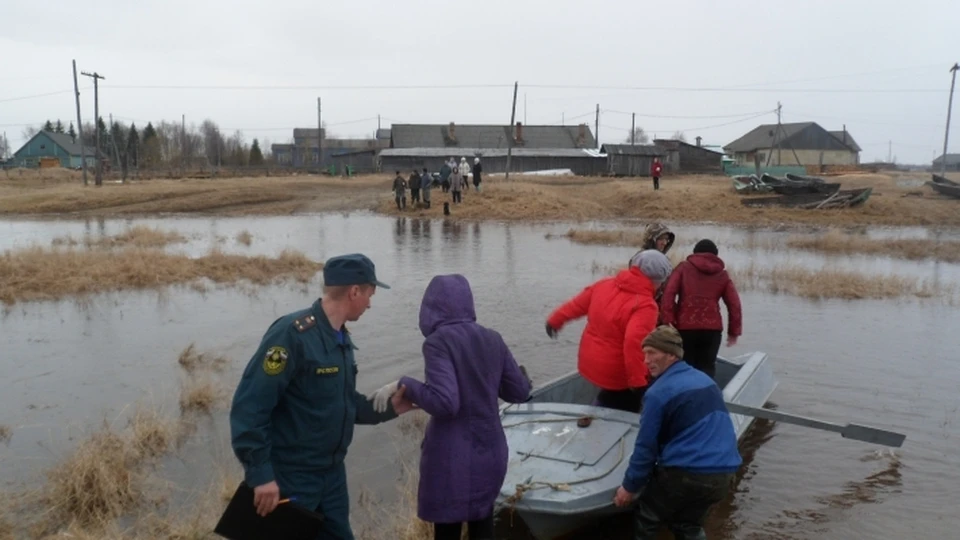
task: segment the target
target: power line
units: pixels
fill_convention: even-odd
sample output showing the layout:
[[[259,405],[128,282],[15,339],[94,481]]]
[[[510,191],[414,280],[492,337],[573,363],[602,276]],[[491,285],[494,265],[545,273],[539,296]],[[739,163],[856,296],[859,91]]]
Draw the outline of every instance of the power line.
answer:
[[[39,94],[30,95],[26,96],[22,96],[11,98],[0,99],[0,103],[10,102],[24,100],[39,98],[63,94],[73,93],[72,89],[68,90],[62,90],[58,91]]]
[[[363,90],[446,89],[506,88],[513,85],[495,84],[453,84],[451,85],[286,85],[270,86],[248,85],[119,85],[111,86],[112,89],[139,89],[162,90],[300,90]]]
[[[812,82],[842,78],[865,76],[898,72],[938,68],[943,66],[940,64],[928,64],[930,65],[908,67],[857,73],[843,74],[834,75],[811,78],[759,83],[750,83],[731,86],[727,88],[739,88],[777,84],[789,84],[805,82]]]
[[[608,86],[572,85],[526,84],[526,88],[563,89],[596,90],[647,91],[703,92],[749,92],[772,93],[946,93],[941,89],[832,89],[810,88],[743,88],[721,87],[677,87],[655,86]]]
[[[295,90],[426,90],[461,89],[504,89],[513,85],[488,83],[483,84],[421,85],[277,85],[273,86],[257,85],[117,85],[109,88],[116,89],[163,90],[255,90],[261,91],[278,90],[290,91]],[[845,89],[817,88],[754,88],[732,87],[690,87],[668,86],[617,86],[595,85],[533,84],[525,84],[525,88],[593,90],[648,91],[701,92],[744,92],[779,93],[944,93],[943,89],[908,89],[850,88]]]
[[[728,115],[685,116],[659,115],[626,112],[608,109],[603,109],[602,112],[609,113],[627,115],[634,115],[641,117],[671,119],[710,119],[733,118],[738,118],[766,114],[772,111],[755,111],[747,113]]]

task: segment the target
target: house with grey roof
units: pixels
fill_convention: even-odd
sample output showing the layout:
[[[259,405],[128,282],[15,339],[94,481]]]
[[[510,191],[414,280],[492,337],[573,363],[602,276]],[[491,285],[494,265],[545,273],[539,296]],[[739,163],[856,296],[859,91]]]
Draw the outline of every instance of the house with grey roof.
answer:
[[[541,149],[577,149],[596,148],[597,144],[593,134],[585,124],[574,126],[536,125],[530,126],[517,122],[514,127],[503,125],[458,125],[451,122],[447,124],[392,124],[391,129],[391,148],[451,148],[506,149],[512,144],[514,148]]]
[[[745,166],[762,165],[782,166],[855,165],[859,164],[860,148],[847,130],[830,132],[814,122],[802,122],[782,124],[767,124],[759,126],[724,147],[725,152],[733,158],[737,164]]]
[[[285,144],[271,144],[271,150],[274,161],[280,165],[296,167],[317,167],[318,159],[318,152],[322,150],[321,166],[326,167],[334,163],[334,157],[347,154],[363,153],[388,147],[390,143],[390,130],[378,129],[376,138],[364,139],[353,139],[327,138],[326,130],[321,130],[317,128],[294,128],[293,133],[293,142]],[[317,136],[322,134],[322,145]]]
[[[59,164],[60,167],[79,169],[83,161],[83,156],[85,152],[87,167],[94,167],[96,162],[96,150],[91,147],[83,148],[78,140],[70,135],[48,131],[39,131],[18,150],[14,154],[8,166],[16,167],[33,168]]]
[[[946,160],[946,169],[949,171],[960,171],[960,154],[948,153],[949,154],[942,155],[933,160],[932,164],[934,172],[938,172],[942,169],[944,160]]]
[[[542,170],[569,169],[579,175],[602,175],[606,168],[605,160],[597,150],[594,134],[585,124],[573,126],[540,125],[528,126],[518,121],[514,126],[504,125],[456,124],[452,122],[446,124],[392,124],[391,129],[391,146],[380,152],[381,171],[399,170],[404,171],[426,168],[433,172],[437,171],[447,159],[453,157],[457,162],[463,156],[472,164],[475,158],[481,158],[484,173],[501,173],[507,170],[507,152],[511,149],[510,172],[520,172]]]

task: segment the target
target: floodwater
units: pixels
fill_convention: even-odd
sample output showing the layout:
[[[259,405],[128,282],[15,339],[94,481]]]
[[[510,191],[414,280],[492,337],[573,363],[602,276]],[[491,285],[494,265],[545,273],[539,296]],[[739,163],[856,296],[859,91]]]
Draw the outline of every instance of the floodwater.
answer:
[[[907,433],[906,444],[895,451],[796,426],[759,422],[741,448],[746,461],[734,495],[715,509],[708,524],[711,538],[849,538],[956,537],[960,520],[955,511],[960,488],[960,417],[957,312],[945,298],[816,302],[756,291],[743,291],[744,335],[737,346],[720,352],[731,356],[759,350],[767,352],[780,384],[771,400],[783,411],[835,421],[863,423]],[[286,248],[296,248],[319,260],[340,253],[361,251],[375,259],[379,277],[394,288],[376,292],[372,309],[352,328],[358,347],[359,389],[367,393],[404,374],[423,376],[417,315],[422,292],[434,274],[459,272],[467,276],[474,289],[479,321],[499,330],[536,384],[574,369],[581,322],[569,325],[555,342],[545,335],[542,322],[552,309],[598,277],[597,266],[625,264],[635,249],[577,245],[545,235],[566,233],[571,224],[465,223],[353,213],[267,218],[94,219],[83,221],[0,221],[0,250],[50,243],[55,236],[113,235],[136,223],[182,232],[192,241],[167,248],[200,255],[214,246],[228,252],[274,255]],[[0,448],[0,481],[9,486],[42,482],[42,470],[105,419],[118,425],[137,400],[161,406],[174,416],[182,373],[175,359],[186,345],[228,356],[232,362],[222,377],[229,394],[267,326],[280,315],[308,306],[319,293],[319,276],[310,284],[249,288],[211,287],[205,294],[184,286],[145,292],[100,294],[84,300],[15,304],[0,316],[0,423],[13,427],[13,438]],[[911,276],[942,284],[960,284],[960,265],[868,257],[831,257],[757,247],[785,237],[780,231],[676,225],[677,249],[687,250],[700,237],[714,238],[729,266],[797,264]],[[394,422],[381,427],[359,427],[348,460],[353,499],[363,492],[388,503],[396,497],[398,451],[416,463]],[[232,460],[224,411],[202,421],[195,439],[164,468],[185,492],[208,483],[210,464]],[[889,229],[864,232],[872,237],[953,237],[920,229]],[[234,239],[244,229],[254,234],[252,245],[244,246]],[[355,505],[353,519],[358,525],[365,513]],[[612,537],[624,537],[624,527],[613,527]]]

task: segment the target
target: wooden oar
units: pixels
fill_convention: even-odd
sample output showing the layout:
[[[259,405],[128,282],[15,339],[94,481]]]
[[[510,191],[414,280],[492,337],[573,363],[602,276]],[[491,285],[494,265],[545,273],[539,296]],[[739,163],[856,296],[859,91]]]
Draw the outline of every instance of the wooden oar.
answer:
[[[843,425],[767,409],[758,408],[727,402],[726,406],[730,413],[739,414],[781,422],[838,433],[845,438],[894,447],[901,447],[907,436],[903,434],[857,424],[849,424]]]

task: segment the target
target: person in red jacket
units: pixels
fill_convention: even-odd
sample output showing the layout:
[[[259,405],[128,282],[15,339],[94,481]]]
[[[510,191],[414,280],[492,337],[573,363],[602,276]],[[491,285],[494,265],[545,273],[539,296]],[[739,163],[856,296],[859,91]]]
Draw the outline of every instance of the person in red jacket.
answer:
[[[656,328],[659,311],[654,295],[657,288],[668,276],[672,267],[667,257],[656,249],[639,252],[631,261],[630,266],[613,277],[603,279],[585,288],[581,293],[558,308],[550,315],[546,323],[546,333],[552,338],[556,338],[558,332],[567,322],[586,316],[587,323],[580,340],[578,355],[578,369],[582,377],[600,389],[596,402],[601,406],[635,412],[640,412],[641,398],[649,383],[649,371],[645,364],[642,348],[643,339]]]
[[[653,185],[655,190],[659,190],[659,181],[662,174],[663,167],[658,157],[654,157],[651,167],[651,171],[650,172],[653,179]]]
[[[683,339],[686,362],[714,378],[716,360],[722,339],[723,325],[719,304],[721,298],[728,309],[728,346],[734,346],[742,332],[742,316],[741,303],[735,285],[725,270],[724,262],[719,258],[717,246],[709,238],[698,241],[690,256],[676,267],[667,282],[662,299],[661,310],[664,324],[673,325],[680,333]]]

